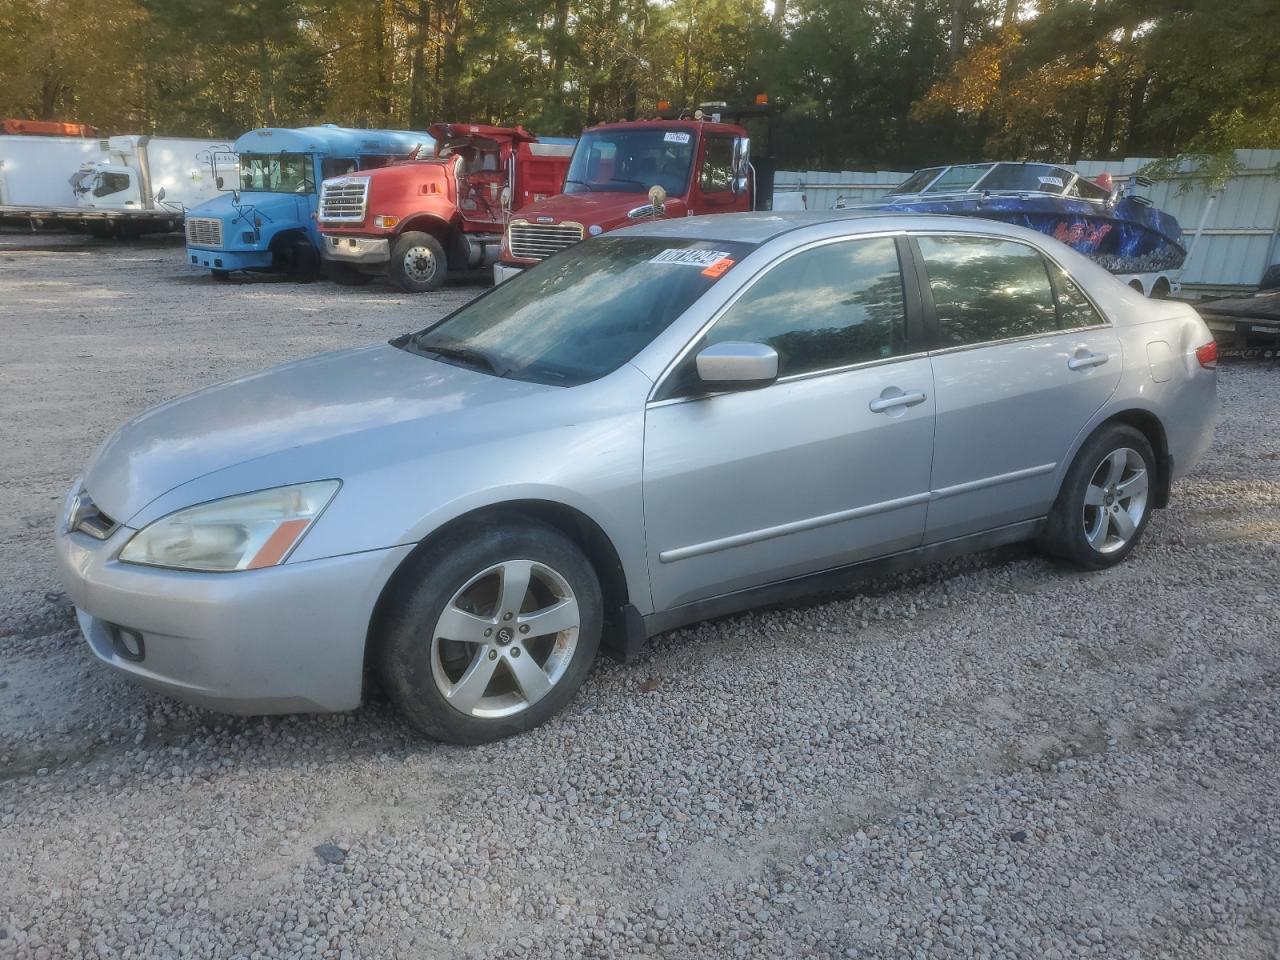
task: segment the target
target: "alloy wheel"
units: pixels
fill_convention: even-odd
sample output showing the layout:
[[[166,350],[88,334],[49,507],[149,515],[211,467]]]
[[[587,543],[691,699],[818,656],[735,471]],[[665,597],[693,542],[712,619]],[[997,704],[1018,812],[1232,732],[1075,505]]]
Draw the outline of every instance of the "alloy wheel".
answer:
[[[545,697],[562,678],[572,661],[582,621],[578,603],[565,577],[544,563],[516,559],[496,564],[478,573],[454,594],[438,619],[431,641],[431,666],[434,682],[446,701],[462,713],[476,718],[498,718],[520,713]]]
[[[1104,457],[1095,469],[1085,490],[1083,510],[1083,522],[1086,541],[1099,553],[1108,554],[1122,549],[1132,540],[1147,512],[1149,480],[1146,462],[1136,450],[1125,447],[1113,450]]]

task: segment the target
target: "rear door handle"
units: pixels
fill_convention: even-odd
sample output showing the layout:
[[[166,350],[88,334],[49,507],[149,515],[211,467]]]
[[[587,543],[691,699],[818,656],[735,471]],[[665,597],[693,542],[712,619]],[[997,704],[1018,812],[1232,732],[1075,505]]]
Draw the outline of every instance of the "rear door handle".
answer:
[[[869,410],[874,413],[881,413],[896,408],[913,406],[926,401],[926,394],[922,392],[903,393],[899,391],[896,395],[888,396],[882,395],[869,402]],[[896,388],[888,388],[884,393],[896,390]]]
[[[1105,353],[1078,353],[1069,359],[1067,365],[1069,369],[1074,370],[1084,369],[1101,365],[1106,363],[1110,357]]]

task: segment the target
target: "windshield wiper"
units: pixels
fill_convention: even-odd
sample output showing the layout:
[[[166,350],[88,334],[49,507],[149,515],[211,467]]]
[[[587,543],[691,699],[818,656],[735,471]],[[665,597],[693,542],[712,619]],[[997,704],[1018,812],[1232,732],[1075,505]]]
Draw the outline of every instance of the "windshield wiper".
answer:
[[[644,182],[635,179],[625,178],[613,178],[609,178],[610,182],[632,183],[642,187],[644,187]]]
[[[412,344],[420,353],[433,354],[444,359],[456,361],[465,366],[482,369],[500,377],[505,376],[505,371],[500,370],[491,358],[482,352],[467,348],[444,345],[424,344],[419,340],[415,339]]]

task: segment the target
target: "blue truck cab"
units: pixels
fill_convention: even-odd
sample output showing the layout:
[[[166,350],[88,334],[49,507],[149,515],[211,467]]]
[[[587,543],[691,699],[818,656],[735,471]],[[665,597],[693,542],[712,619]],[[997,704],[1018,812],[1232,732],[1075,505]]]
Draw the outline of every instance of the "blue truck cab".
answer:
[[[263,128],[250,131],[235,141],[234,150],[238,158],[238,188],[231,188],[236,176],[218,177],[219,187],[227,191],[188,212],[185,223],[187,263],[193,267],[209,269],[215,279],[226,279],[231,271],[246,270],[283,272],[305,279],[319,272],[321,239],[317,227],[318,185],[326,178],[365,169],[377,168],[411,156],[420,148],[432,148],[433,140],[427,133],[355,129],[324,125],[294,129]]]

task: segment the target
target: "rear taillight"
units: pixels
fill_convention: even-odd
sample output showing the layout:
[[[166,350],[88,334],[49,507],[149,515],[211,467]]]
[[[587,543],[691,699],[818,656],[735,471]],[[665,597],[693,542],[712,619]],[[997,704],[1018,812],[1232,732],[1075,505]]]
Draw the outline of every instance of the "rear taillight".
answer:
[[[1216,369],[1219,357],[1219,351],[1216,341],[1211,341],[1195,349],[1195,353],[1197,360],[1202,367],[1206,369]]]

